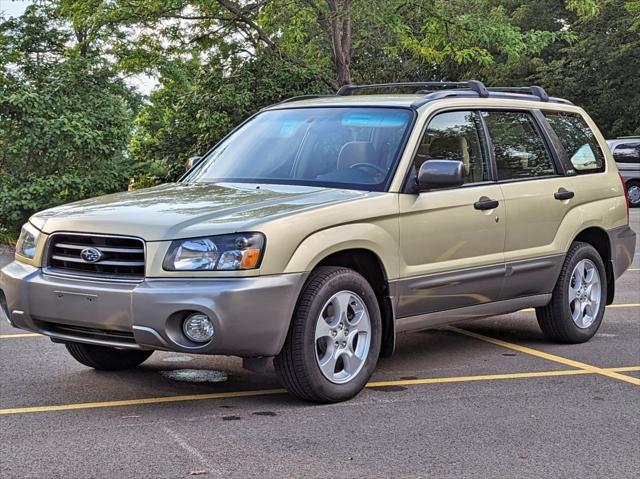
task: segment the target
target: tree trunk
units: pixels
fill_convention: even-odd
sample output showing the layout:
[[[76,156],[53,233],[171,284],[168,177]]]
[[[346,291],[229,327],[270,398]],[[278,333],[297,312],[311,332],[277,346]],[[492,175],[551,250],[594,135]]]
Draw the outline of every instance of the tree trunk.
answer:
[[[327,20],[319,16],[318,20],[321,26],[323,26],[327,32],[332,50],[332,55],[336,71],[337,81],[338,87],[351,83],[351,73],[350,69],[352,56],[351,6],[351,0],[326,0],[329,12],[329,19]],[[317,12],[321,14],[318,8]]]
[[[318,3],[318,0],[303,0],[307,5],[313,9],[316,15],[318,23],[326,34],[331,48],[331,54],[335,69],[336,78],[335,87],[337,89],[344,85],[351,83],[351,73],[350,69],[352,57],[352,36],[351,13],[351,0],[325,0],[329,11],[323,10]]]
[[[326,34],[330,45],[332,58],[335,68],[336,79],[327,81],[336,90],[342,86],[351,83],[352,35],[351,12],[352,8],[351,0],[300,0],[311,8],[312,8],[316,15],[319,24]],[[281,50],[279,46],[259,25],[251,15],[268,1],[243,4],[237,0],[216,0],[219,5],[235,16],[235,20],[243,23],[256,33],[259,39],[272,49],[297,64],[304,66],[303,62],[288,55]],[[320,5],[321,1],[326,1],[328,9],[324,10]]]

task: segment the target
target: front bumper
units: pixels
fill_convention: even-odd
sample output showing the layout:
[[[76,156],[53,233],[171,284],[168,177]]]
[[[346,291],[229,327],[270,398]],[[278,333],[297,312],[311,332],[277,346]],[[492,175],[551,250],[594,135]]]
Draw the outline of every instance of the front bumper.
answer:
[[[46,274],[41,269],[15,261],[0,271],[0,292],[6,299],[6,308],[10,321],[15,327],[41,333],[59,341],[71,341],[133,349],[154,349],[207,354],[223,354],[250,357],[277,355],[284,343],[297,298],[306,277],[305,273],[236,278],[204,279],[147,279],[139,283],[93,282]],[[211,341],[203,345],[191,342],[182,334],[181,321],[192,312],[204,313],[213,320],[215,333]]]

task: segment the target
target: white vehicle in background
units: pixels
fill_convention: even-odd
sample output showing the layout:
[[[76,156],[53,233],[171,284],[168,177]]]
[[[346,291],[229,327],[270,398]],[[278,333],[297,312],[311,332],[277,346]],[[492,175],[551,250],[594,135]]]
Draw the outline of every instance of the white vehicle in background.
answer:
[[[607,141],[617,165],[619,171],[626,185],[630,207],[640,207],[640,136],[634,137],[623,137],[616,139]]]

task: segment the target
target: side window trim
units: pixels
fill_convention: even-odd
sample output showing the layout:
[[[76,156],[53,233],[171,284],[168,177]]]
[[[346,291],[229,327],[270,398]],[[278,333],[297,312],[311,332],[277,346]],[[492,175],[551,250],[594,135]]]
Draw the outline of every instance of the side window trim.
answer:
[[[535,120],[539,125],[540,129],[543,133],[543,137],[550,147],[557,174],[558,173],[562,176],[575,176],[576,174],[575,170],[571,164],[568,154],[565,149],[556,133],[551,126],[544,115],[541,110],[537,109],[532,111],[533,116]]]
[[[487,157],[489,169],[490,180],[496,183],[498,179],[497,162],[496,164],[495,152],[493,142],[491,137],[485,120],[482,114],[482,110],[475,110],[474,112],[479,119],[483,133],[483,148],[485,148],[485,153]]]
[[[544,132],[543,128],[537,118],[535,112],[540,112],[540,110],[523,108],[508,108],[500,107],[492,108],[487,106],[477,110],[481,113],[495,111],[518,113],[523,113],[529,115],[535,130],[541,138],[545,150],[551,161],[556,174],[550,175],[538,176],[522,178],[499,180],[498,175],[497,161],[495,157],[495,151],[489,130],[483,117],[483,124],[491,143],[491,152],[492,162],[495,168],[495,177],[497,183],[509,183],[527,181],[534,181],[561,177],[565,176],[564,169],[559,167],[559,161],[554,151],[552,143]]]
[[[428,128],[434,117],[440,114],[452,112],[472,112],[479,124],[482,131],[478,131],[481,141],[482,152],[488,164],[488,169],[489,179],[480,182],[468,183],[462,185],[457,188],[465,188],[479,186],[484,186],[488,184],[495,184],[497,177],[495,163],[493,157],[493,152],[488,131],[480,113],[481,109],[479,108],[450,107],[440,109],[433,112],[428,116],[424,124],[420,133],[419,140],[414,147],[411,156],[411,160],[404,174],[404,179],[400,193],[416,195],[415,186],[412,181],[416,176],[413,171],[413,165],[419,149],[420,144]]]

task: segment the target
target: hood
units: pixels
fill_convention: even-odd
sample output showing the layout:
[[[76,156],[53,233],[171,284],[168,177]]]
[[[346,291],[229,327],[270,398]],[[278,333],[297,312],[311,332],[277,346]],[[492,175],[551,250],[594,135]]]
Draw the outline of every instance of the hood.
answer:
[[[251,230],[260,223],[282,216],[332,203],[340,202],[367,195],[367,192],[348,190],[301,186],[235,183],[211,184],[193,184],[173,183],[131,192],[124,192],[85,200],[46,210],[33,216],[31,221],[46,233],[61,231],[138,236],[148,241],[168,240]]]

